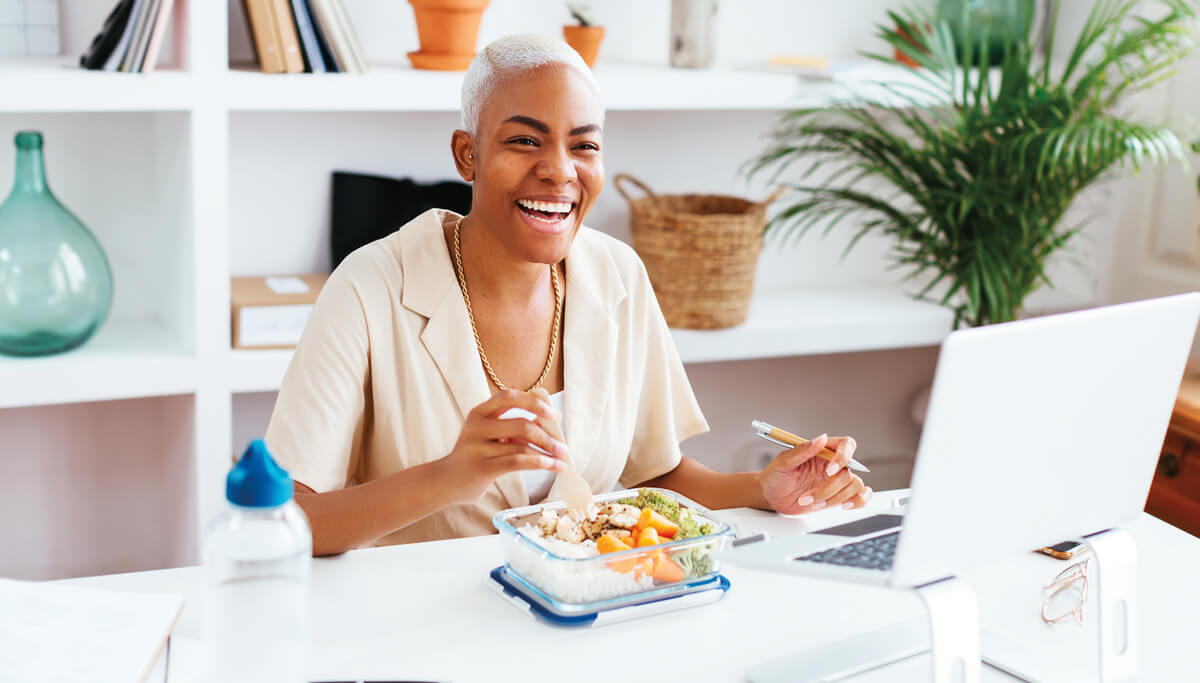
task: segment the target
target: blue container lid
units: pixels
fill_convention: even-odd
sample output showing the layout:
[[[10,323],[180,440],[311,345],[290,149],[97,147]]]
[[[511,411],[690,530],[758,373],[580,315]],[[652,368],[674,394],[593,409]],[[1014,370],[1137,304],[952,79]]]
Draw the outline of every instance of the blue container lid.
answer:
[[[241,458],[228,474],[226,485],[226,497],[229,502],[243,507],[262,508],[276,507],[290,501],[293,496],[293,484],[291,476],[273,460],[263,440],[257,439],[250,443]]]

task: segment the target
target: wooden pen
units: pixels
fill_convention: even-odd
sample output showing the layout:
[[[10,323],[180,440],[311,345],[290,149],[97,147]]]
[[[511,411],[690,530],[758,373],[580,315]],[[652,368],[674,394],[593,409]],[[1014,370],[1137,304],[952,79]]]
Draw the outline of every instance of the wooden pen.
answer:
[[[760,437],[787,448],[804,445],[810,441],[787,431],[758,420],[753,420],[752,426]],[[847,464],[848,469],[863,472],[870,472],[868,468],[856,460],[852,459]],[[817,456],[828,461],[833,459],[837,453],[826,446]]]

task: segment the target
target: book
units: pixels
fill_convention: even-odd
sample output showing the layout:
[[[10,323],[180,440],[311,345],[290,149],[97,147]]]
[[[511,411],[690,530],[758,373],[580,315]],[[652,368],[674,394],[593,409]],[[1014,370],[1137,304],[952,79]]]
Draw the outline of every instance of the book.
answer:
[[[294,15],[296,30],[300,40],[305,66],[305,71],[311,73],[323,73],[327,71],[323,56],[317,38],[311,15],[305,0],[291,0],[292,11]]]
[[[294,17],[289,0],[272,0],[272,12],[275,29],[278,33],[284,56],[286,71],[290,73],[299,73],[304,71],[304,62],[302,50],[298,36]]]
[[[328,276],[323,274],[292,276],[262,277],[236,277],[231,279],[232,347],[239,349],[273,349],[294,347],[299,340],[313,305]]]
[[[244,0],[243,4],[246,11],[251,33],[262,71],[266,73],[295,73],[303,71],[303,59],[300,53],[300,47],[288,0]]]
[[[347,14],[343,0],[329,0],[333,5],[341,30],[346,37],[347,45],[354,63],[355,73],[364,73],[367,69],[366,61],[362,52],[359,41]]]
[[[250,35],[258,58],[261,70],[265,73],[286,73],[286,66],[276,32],[272,29],[271,9],[270,11],[271,0],[243,0],[243,6],[245,10],[250,31]]]
[[[303,3],[310,19],[314,34],[322,56],[327,72],[331,73],[335,73],[341,70],[333,54],[328,41],[317,20],[311,5],[311,0],[301,0]]]
[[[102,69],[105,62],[113,52],[120,40],[130,16],[134,0],[120,0],[106,18],[102,27],[80,58],[80,66],[86,69],[95,70]]]
[[[103,70],[108,71],[117,71],[127,52],[135,31],[138,18],[142,13],[147,0],[134,0],[129,16],[117,45],[104,63]]]
[[[140,55],[144,49],[145,40],[154,12],[154,8],[161,0],[145,0],[138,14],[135,28],[128,48],[120,63],[118,71],[129,72],[136,71],[136,65]]]
[[[107,591],[49,582],[35,582],[0,579],[0,677],[13,681],[88,681],[98,683],[147,681],[164,663],[170,635],[183,610],[184,599],[179,595]]]
[[[175,0],[163,0],[151,31],[146,51],[139,70],[145,73],[152,73],[156,68],[165,35],[169,31],[171,14]]]
[[[363,73],[364,66],[357,57],[360,53],[357,46],[357,39],[348,23],[343,23],[344,11],[339,0],[309,0],[309,4],[312,9],[318,25],[328,41],[331,50],[338,64],[340,70],[349,73]]]

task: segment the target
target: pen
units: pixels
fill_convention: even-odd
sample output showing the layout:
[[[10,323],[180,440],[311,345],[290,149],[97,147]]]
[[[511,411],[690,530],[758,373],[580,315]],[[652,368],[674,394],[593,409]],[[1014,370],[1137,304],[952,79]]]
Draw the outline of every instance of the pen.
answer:
[[[806,444],[810,441],[803,438],[759,420],[753,420],[752,426],[760,437],[787,448]],[[849,469],[862,472],[870,472],[868,468],[856,460],[852,459],[846,464]],[[828,461],[836,455],[834,451],[826,447],[817,456]]]

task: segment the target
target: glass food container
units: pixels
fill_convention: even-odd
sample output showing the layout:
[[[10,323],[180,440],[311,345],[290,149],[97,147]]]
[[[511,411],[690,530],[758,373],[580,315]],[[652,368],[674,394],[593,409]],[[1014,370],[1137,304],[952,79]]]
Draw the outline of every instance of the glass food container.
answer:
[[[494,515],[493,524],[500,532],[505,571],[528,596],[561,615],[578,614],[670,597],[717,585],[720,566],[714,555],[725,547],[734,534],[734,528],[718,519],[711,511],[681,495],[664,489],[649,488],[676,501],[682,508],[690,511],[700,525],[712,523],[711,532],[700,536],[614,552],[592,555],[595,549],[553,538],[543,538],[536,532],[543,510],[560,513],[566,510],[566,504],[560,501],[504,510]],[[593,496],[596,505],[638,497],[638,490],[623,490]],[[660,563],[670,561],[674,567]]]

